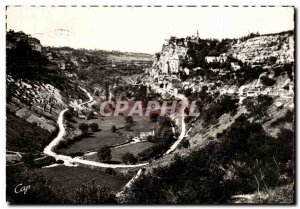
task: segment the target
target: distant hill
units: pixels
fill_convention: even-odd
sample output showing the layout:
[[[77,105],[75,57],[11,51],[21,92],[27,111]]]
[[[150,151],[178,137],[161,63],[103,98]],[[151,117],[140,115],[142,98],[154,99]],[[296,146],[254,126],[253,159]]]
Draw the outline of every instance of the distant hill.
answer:
[[[38,39],[22,32],[8,31],[6,35],[6,49],[7,57],[6,61],[7,83],[7,123],[8,149],[16,150],[21,149],[26,151],[28,149],[41,150],[48,141],[47,140],[56,129],[56,120],[60,111],[68,106],[69,102],[75,99],[87,100],[86,95],[77,86],[82,86],[93,92],[95,88],[105,89],[108,86],[113,86],[115,82],[119,81],[121,76],[128,76],[143,72],[142,69],[152,65],[152,56],[148,54],[125,52],[97,50],[75,49],[68,47],[43,47]],[[19,127],[20,123],[24,123],[24,129],[16,129],[13,127]],[[19,143],[22,137],[30,142]],[[38,142],[39,139],[43,141]]]

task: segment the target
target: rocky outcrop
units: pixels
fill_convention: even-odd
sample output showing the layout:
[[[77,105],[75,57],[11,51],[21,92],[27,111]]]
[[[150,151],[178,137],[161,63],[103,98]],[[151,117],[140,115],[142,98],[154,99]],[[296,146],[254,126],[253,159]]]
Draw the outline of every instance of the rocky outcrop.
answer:
[[[267,63],[269,62],[273,64],[279,64],[290,63],[294,61],[294,36],[292,32],[288,32],[284,33],[267,35],[263,35],[249,39],[245,41],[240,40],[235,44],[231,47],[228,53],[239,60],[246,63],[256,64]]]
[[[164,45],[161,52],[160,51],[159,58],[154,59],[154,64],[153,66],[158,68],[161,72],[162,73],[166,74],[171,73],[178,73],[182,64],[182,62],[185,57],[187,53],[188,48],[184,46],[180,46],[175,44],[169,43],[165,45]]]
[[[42,52],[42,46],[39,40],[35,38],[30,35],[26,34],[22,32],[18,32],[11,31],[7,32],[7,36],[6,47],[8,49],[14,49],[18,46],[16,45],[21,42],[28,43],[31,48],[33,51]]]

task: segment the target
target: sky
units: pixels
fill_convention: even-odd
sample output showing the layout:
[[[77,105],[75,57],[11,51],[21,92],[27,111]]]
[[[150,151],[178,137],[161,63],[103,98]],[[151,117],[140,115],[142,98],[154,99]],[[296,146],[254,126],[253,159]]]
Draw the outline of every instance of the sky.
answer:
[[[183,37],[195,35],[198,29],[200,38],[236,38],[247,35],[251,32],[259,32],[260,34],[281,32],[294,29],[294,9],[291,7],[170,7],[86,7],[10,7],[7,8],[7,30],[22,31],[29,34],[39,39],[43,45],[52,46],[69,46],[75,48],[114,50],[137,52],[154,53],[160,51],[165,40],[171,36]]]

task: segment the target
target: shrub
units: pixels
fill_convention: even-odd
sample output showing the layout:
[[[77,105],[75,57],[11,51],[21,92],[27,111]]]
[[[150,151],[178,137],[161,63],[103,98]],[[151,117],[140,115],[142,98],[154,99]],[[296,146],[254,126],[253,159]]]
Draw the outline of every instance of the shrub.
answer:
[[[68,121],[74,122],[75,121],[73,117],[74,117],[75,112],[73,108],[69,107],[68,109],[69,110],[65,112],[64,115],[65,119]]]
[[[217,119],[223,115],[223,114],[228,113],[234,114],[236,112],[237,108],[237,100],[232,98],[229,96],[223,96],[221,100],[209,106],[209,108],[204,111],[202,111],[202,116],[201,116],[204,120],[204,126],[207,127],[208,125],[213,123],[217,121]]]
[[[218,132],[216,135],[217,139],[218,138],[222,137],[223,133]]]
[[[133,121],[133,117],[131,116],[126,116],[124,119],[126,124],[131,124],[135,121]]]
[[[155,141],[155,137],[151,135],[147,136],[146,140],[149,142],[154,142]]]
[[[260,79],[263,85],[268,86],[273,86],[276,82],[276,81],[266,76],[262,76]]]
[[[277,59],[277,57],[272,56],[268,58],[270,59],[268,60],[269,62],[269,64],[274,65],[276,63]]]
[[[178,147],[179,149],[184,148],[188,148],[190,146],[190,142],[186,139],[183,139],[180,143]]]
[[[128,125],[127,123],[124,127],[126,131],[130,131],[132,126],[134,125],[128,123]]]
[[[159,157],[168,149],[169,146],[170,145],[159,142],[161,143],[157,143],[145,150],[138,154],[139,160],[149,160],[151,158],[155,158],[157,159]]]
[[[149,116],[150,117],[150,121],[155,122],[158,120],[159,114],[160,113],[155,112],[151,112]]]
[[[87,184],[83,184],[79,187],[76,188],[75,193],[75,203],[84,204],[97,204],[101,203],[110,204],[115,204],[117,203],[115,195],[111,192],[111,190],[107,187],[96,186],[93,180],[91,185]]]
[[[173,123],[169,117],[165,116],[161,116],[160,118],[159,116],[159,125],[165,127],[170,127],[174,124]]]
[[[273,102],[273,98],[269,96],[265,95],[259,95],[257,98],[257,100],[253,99],[246,99],[245,102],[246,107],[249,112],[250,112],[251,116],[253,116],[256,118],[261,118],[265,116],[269,107]]]
[[[109,175],[115,175],[116,173],[114,169],[112,168],[107,168],[106,170],[105,168],[105,173]]]
[[[56,163],[59,164],[63,164],[65,162],[62,160],[57,160]]]
[[[111,151],[109,146],[106,145],[102,147],[98,150],[97,155],[97,157],[100,162],[103,161],[107,161],[111,160]]]
[[[145,150],[138,154],[139,160],[149,160],[150,158],[157,157],[162,153],[163,147],[161,143],[157,144],[155,144],[155,145]]]
[[[193,89],[190,88],[186,89],[184,93],[186,97],[188,97],[192,95],[192,90]]]
[[[186,123],[190,123],[193,118],[194,120],[195,116],[187,116],[186,118],[185,116],[185,121]]]
[[[111,128],[111,132],[114,133],[118,130],[117,129],[115,125],[114,124]]]
[[[131,153],[128,152],[126,153],[122,156],[122,162],[126,164],[136,164],[137,162],[137,158]]]
[[[95,92],[95,96],[98,96],[96,97],[100,96],[100,91],[97,89]]]
[[[95,116],[93,111],[92,110],[88,112],[87,119],[89,120],[94,118]]]
[[[75,152],[68,154],[73,158],[79,156],[81,156],[85,153],[81,152]]]
[[[56,159],[55,158],[50,156],[45,156],[47,157],[36,159],[34,161],[34,167],[40,168],[44,166],[50,165],[54,163],[56,163]]]
[[[259,78],[260,74],[264,72],[264,70],[259,66],[254,67],[248,66],[244,66],[243,68],[242,66],[240,73],[242,73],[244,72],[244,74],[239,76],[241,76],[241,78],[240,85],[244,84],[246,82],[252,82],[254,80]]]
[[[95,132],[99,130],[99,127],[97,123],[93,123],[88,126],[93,130],[91,131]]]
[[[89,128],[88,124],[84,123],[80,123],[78,126],[79,130],[80,129],[82,133],[82,135],[86,135],[88,132],[88,128]]]
[[[68,146],[68,145],[66,141],[59,141],[59,143],[57,145],[57,149],[61,149],[69,147]]]

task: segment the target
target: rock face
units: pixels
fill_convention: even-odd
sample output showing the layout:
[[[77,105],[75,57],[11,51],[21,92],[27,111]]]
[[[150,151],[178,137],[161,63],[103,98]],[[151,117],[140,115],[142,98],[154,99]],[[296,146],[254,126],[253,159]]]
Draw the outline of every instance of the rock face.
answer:
[[[294,61],[294,34],[287,32],[283,33],[271,35],[264,35],[252,38],[245,41],[240,41],[232,46],[228,53],[239,60],[246,63],[257,64],[265,63],[268,61],[278,64],[290,63]]]
[[[9,49],[14,49],[17,47],[17,43],[21,42],[28,43],[33,51],[42,52],[42,46],[39,40],[30,36],[31,35],[26,34],[22,32],[16,32],[10,31],[8,32],[7,33],[7,37],[6,48]]]
[[[181,64],[183,60],[184,57],[186,56],[188,48],[181,46],[176,45],[176,44],[169,43],[165,45],[164,45],[160,54],[160,56],[158,60],[154,63],[154,67],[155,66],[161,70],[161,73],[167,74],[172,73],[178,73],[180,70]]]
[[[205,62],[209,64],[231,62],[231,69],[236,71],[240,69],[240,66],[229,58],[233,58],[249,65],[264,65],[264,67],[278,64],[276,65],[290,64],[294,62],[294,35],[293,31],[288,31],[275,34],[260,35],[256,34],[256,37],[246,37],[238,39],[227,39],[224,41],[205,39],[199,39],[181,38],[177,38],[173,37],[174,40],[170,40],[163,45],[161,52],[156,54],[154,57],[154,61],[153,68],[159,70],[156,72],[163,74],[174,74],[178,73],[187,66],[187,63],[193,63],[204,64]],[[196,64],[193,68],[200,67]],[[205,59],[201,62],[201,57]]]
[[[64,78],[64,73],[58,73],[58,66],[50,62],[42,53],[42,46],[39,40],[21,32],[8,31],[7,36],[6,48],[7,54],[7,75],[6,79],[7,91],[7,149],[16,150],[42,150],[44,145],[47,144],[56,130],[56,120],[58,115],[61,110],[67,107],[66,88],[67,90],[68,80]],[[53,67],[50,70],[49,66]]]

